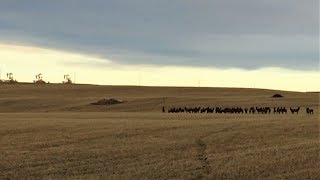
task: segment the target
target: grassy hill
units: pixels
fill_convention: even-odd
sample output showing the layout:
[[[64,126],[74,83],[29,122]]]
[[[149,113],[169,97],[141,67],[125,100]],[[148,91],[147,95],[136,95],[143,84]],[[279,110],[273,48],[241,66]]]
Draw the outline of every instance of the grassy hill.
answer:
[[[272,107],[277,106],[295,107],[299,106],[304,107],[314,107],[319,105],[319,93],[306,93],[259,89],[231,88],[202,88],[180,87],[145,87],[123,86],[108,86],[86,85],[74,85],[52,84],[39,85],[31,84],[0,84],[0,112],[59,112],[72,111],[95,112],[160,112],[162,106],[168,107],[201,106],[207,106],[214,107],[218,106],[225,107],[235,107],[268,106]],[[125,103],[111,106],[95,106],[89,104],[99,100],[113,98],[124,101]],[[270,98],[277,93],[283,95],[285,98]]]
[[[319,93],[306,93],[256,89],[222,88],[188,88],[107,86],[46,84],[42,85],[28,84],[0,84],[0,179],[129,179],[287,179],[315,179],[320,176],[319,167]],[[309,115],[304,112],[297,114],[179,114],[156,113],[161,112],[162,106],[169,107],[189,106],[232,107],[270,106],[301,107],[303,111],[306,106],[316,109],[314,115]],[[125,103],[109,106],[101,106],[91,105],[92,102],[108,98],[122,99]],[[275,94],[282,94],[284,98],[270,98]]]

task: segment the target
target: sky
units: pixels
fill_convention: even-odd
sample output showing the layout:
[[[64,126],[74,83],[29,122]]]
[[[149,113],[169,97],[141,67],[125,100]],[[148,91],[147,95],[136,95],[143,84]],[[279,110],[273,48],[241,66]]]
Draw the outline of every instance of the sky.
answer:
[[[306,1],[296,0],[201,0],[197,1],[189,0],[107,0],[58,0],[52,1],[30,0],[26,1],[16,0],[0,0],[0,59],[1,77],[5,78],[5,73],[12,72],[19,81],[32,81],[37,73],[41,72],[48,81],[55,82],[62,82],[64,74],[69,74],[80,83],[122,85],[193,86],[226,87],[250,87],[302,91],[320,91],[320,80],[319,49],[319,0],[310,0]]]

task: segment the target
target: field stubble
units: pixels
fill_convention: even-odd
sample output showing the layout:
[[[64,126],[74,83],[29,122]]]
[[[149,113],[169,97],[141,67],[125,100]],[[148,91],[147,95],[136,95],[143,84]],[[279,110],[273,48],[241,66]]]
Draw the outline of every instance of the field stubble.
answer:
[[[165,179],[176,178],[190,179],[221,178],[235,179],[262,178],[273,179],[278,178],[303,179],[320,177],[319,144],[319,120],[317,115],[312,116],[304,114],[294,115],[262,115],[176,114],[144,113],[83,113],[1,113],[0,118],[0,179],[39,178],[99,178],[104,177],[123,178],[127,177],[152,179],[157,178]]]

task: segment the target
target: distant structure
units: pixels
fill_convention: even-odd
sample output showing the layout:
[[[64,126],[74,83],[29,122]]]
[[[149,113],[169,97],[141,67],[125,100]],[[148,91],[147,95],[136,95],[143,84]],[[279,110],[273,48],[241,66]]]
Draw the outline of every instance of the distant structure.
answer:
[[[72,83],[71,79],[69,75],[64,75],[64,81],[61,83],[66,84],[73,84],[73,81]]]
[[[13,73],[7,73],[7,78],[10,80],[14,79],[13,78]]]
[[[14,79],[13,74],[14,73],[7,73],[7,80],[0,80],[0,83],[6,83],[13,84],[18,82]]]
[[[41,73],[37,75],[36,76],[36,80],[34,80],[34,83],[37,84],[43,84],[47,83],[43,80],[42,73]]]

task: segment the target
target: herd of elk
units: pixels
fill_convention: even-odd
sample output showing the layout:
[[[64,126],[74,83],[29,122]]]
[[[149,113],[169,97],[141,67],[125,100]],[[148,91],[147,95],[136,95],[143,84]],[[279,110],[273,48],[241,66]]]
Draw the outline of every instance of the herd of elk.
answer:
[[[290,110],[292,114],[297,113],[298,115],[300,108],[300,107],[296,109],[290,108]]]
[[[174,108],[169,108],[167,112],[170,113],[215,113],[222,114],[220,113],[239,114],[256,114],[254,113],[263,114],[271,114],[271,108],[269,107],[257,107],[243,108],[239,107],[229,108],[230,107],[225,108],[215,107],[217,108],[205,107],[195,107],[191,108],[187,107],[178,107],[180,108],[172,107]],[[283,107],[274,107],[273,109],[273,113],[276,114],[283,114],[288,112],[287,108]],[[298,114],[300,110],[300,107],[296,108],[291,108],[290,106],[290,110],[292,114]],[[306,113],[308,114],[312,114],[314,113],[313,109],[309,108],[306,108]],[[166,112],[165,107],[162,107],[162,112],[164,113]]]

